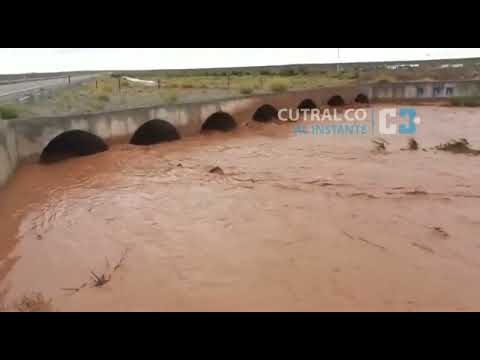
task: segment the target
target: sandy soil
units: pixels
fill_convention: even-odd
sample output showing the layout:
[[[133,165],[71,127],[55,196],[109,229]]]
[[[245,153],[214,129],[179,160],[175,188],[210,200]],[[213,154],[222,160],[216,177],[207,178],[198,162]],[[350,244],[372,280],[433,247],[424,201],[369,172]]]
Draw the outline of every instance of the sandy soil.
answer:
[[[408,140],[403,136],[390,137],[386,154],[372,152],[370,136],[294,136],[291,125],[255,124],[228,134],[201,135],[177,142],[147,147],[119,145],[107,152],[48,166],[32,165],[22,167],[8,187],[0,191],[0,289],[4,302],[9,302],[30,291],[39,291],[51,298],[56,309],[62,311],[430,311],[440,310],[455,311],[480,310],[480,291],[475,285],[480,275],[480,157],[434,151],[402,151]],[[480,110],[438,107],[418,107],[422,121],[415,138],[426,148],[456,137],[466,137],[474,147],[480,148]],[[76,292],[61,289],[80,287],[89,280],[91,269],[98,275],[106,271],[112,275],[110,281],[101,287],[87,285]],[[221,167],[224,175],[208,171],[215,166]]]

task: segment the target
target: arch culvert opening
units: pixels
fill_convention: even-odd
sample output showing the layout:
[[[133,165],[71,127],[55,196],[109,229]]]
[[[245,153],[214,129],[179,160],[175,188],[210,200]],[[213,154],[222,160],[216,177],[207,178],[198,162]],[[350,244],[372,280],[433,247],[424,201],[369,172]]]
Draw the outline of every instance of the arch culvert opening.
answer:
[[[316,103],[311,99],[305,99],[298,105],[298,109],[301,110],[309,110],[316,109],[317,107]]]
[[[272,105],[266,104],[264,105],[263,105],[257,109],[253,116],[253,120],[255,121],[262,122],[268,122],[278,118],[278,110],[274,107]]]
[[[337,95],[335,95],[330,98],[327,104],[332,107],[340,106],[344,106],[345,105],[345,101],[344,100],[341,96]]]
[[[367,104],[369,103],[369,101],[368,97],[364,94],[358,94],[356,98],[355,97],[355,101],[356,103]]]
[[[158,119],[155,119],[147,122],[137,129],[131,139],[130,143],[134,145],[150,145],[159,143],[163,142],[172,141],[180,139],[180,135],[175,127],[167,121]]]
[[[86,156],[101,152],[108,150],[108,147],[104,140],[97,136],[85,131],[79,130],[70,130],[72,131],[67,131],[59,135],[49,142],[43,151],[40,157],[40,161],[43,163],[51,163],[61,161],[73,157]]]
[[[227,132],[232,130],[236,128],[237,124],[233,117],[229,114],[224,112],[218,112],[213,114],[203,123],[202,127],[202,131],[209,131],[214,130]]]

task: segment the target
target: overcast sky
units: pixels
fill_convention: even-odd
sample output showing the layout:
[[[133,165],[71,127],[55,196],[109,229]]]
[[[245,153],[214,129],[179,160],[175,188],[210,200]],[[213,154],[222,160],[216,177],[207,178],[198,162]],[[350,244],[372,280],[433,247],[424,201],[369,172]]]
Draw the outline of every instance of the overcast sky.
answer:
[[[26,48],[0,48],[0,74],[32,72],[45,72],[87,70],[154,69],[170,69],[270,65],[294,64],[303,63],[328,63],[337,62],[337,48],[180,48]],[[344,48],[340,49],[341,62],[371,61],[389,61],[471,57],[480,57],[480,48],[381,48]]]

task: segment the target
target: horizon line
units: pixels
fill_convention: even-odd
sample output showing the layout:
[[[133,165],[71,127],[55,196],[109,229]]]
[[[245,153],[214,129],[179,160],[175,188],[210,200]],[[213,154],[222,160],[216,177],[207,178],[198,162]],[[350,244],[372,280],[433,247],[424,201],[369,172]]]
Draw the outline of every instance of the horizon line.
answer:
[[[9,73],[0,73],[0,76],[7,75],[19,75],[38,74],[61,73],[86,72],[90,73],[99,72],[107,72],[148,71],[181,71],[204,70],[221,70],[245,68],[284,67],[326,65],[332,65],[339,64],[343,65],[366,64],[413,63],[423,63],[445,61],[455,61],[465,60],[470,61],[476,59],[480,61],[480,57],[453,57],[449,58],[439,58],[412,60],[364,61],[350,61],[348,62],[336,61],[317,63],[298,63],[267,65],[249,65],[245,66],[213,67],[181,68],[146,68],[124,69],[114,69],[114,68],[102,70],[89,70],[85,69],[73,70],[63,70],[43,72],[37,72],[33,71],[31,72]]]

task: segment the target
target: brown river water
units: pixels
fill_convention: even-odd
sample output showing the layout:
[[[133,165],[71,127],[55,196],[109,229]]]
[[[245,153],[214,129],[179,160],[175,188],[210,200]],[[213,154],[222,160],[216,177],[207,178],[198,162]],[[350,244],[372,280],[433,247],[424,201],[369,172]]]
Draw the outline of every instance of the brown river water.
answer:
[[[154,146],[115,145],[107,152],[48,165],[30,164],[21,166],[10,183],[0,191],[0,300],[8,303],[28,292],[37,291],[51,299],[56,311],[380,311],[480,310],[480,289],[476,286],[480,273],[480,157],[436,151],[401,151],[408,141],[402,136],[391,137],[386,153],[374,153],[368,136],[329,136],[293,135],[292,124],[251,124],[230,133],[204,134]],[[416,135],[421,147],[430,147],[457,137],[466,137],[474,147],[480,148],[480,110],[426,106],[417,108],[423,120]],[[100,287],[84,285],[91,277],[91,271],[98,275],[110,271],[110,281]],[[215,166],[220,166],[224,174],[208,172]]]

